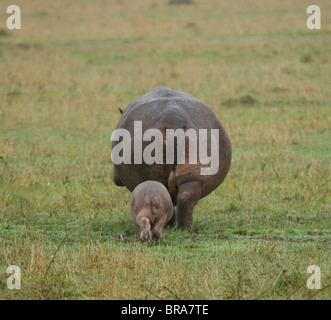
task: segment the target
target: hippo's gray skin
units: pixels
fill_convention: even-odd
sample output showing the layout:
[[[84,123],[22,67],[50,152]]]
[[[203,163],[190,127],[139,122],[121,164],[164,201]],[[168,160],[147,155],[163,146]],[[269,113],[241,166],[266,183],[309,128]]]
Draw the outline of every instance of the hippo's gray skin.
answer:
[[[165,130],[181,128],[185,131],[190,128],[197,129],[219,129],[219,169],[215,175],[200,175],[201,164],[188,164],[188,160],[185,164],[165,164],[165,150],[163,164],[157,164],[147,165],[143,160],[142,164],[126,164],[114,165],[114,183],[119,186],[125,186],[132,192],[137,185],[147,180],[155,180],[160,182],[169,190],[173,203],[176,208],[176,218],[171,221],[172,226],[176,223],[178,228],[193,230],[193,210],[199,199],[203,198],[219,186],[225,178],[230,167],[231,159],[231,144],[227,133],[219,120],[211,109],[195,98],[188,94],[165,87],[157,87],[129,104],[122,114],[117,127],[127,129],[130,133],[133,140],[134,133],[134,121],[142,121],[142,131],[155,127],[161,131],[165,140]],[[151,142],[143,142],[143,150]],[[132,141],[131,146],[133,163],[133,156],[134,150]],[[112,148],[119,142],[113,140]],[[208,143],[208,153],[210,150],[210,143]]]
[[[137,186],[133,191],[131,197],[131,214],[134,222],[140,229],[140,239],[143,240],[160,239],[162,235],[162,231],[167,222],[173,217],[173,204],[167,189],[160,182],[154,181],[145,181]]]

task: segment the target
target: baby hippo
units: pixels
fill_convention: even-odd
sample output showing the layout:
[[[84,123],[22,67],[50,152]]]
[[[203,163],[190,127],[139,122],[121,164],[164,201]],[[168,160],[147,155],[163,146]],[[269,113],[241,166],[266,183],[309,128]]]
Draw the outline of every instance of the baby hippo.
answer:
[[[140,240],[149,240],[153,238],[160,239],[162,234],[162,231],[167,222],[172,218],[173,212],[173,205],[168,191],[164,185],[156,181],[146,181],[136,186],[132,193],[131,200],[131,214],[134,222],[140,229]]]

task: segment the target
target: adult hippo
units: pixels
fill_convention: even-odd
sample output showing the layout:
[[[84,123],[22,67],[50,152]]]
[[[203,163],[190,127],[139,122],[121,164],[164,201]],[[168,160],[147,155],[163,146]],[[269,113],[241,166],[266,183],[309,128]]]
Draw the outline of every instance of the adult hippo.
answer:
[[[126,129],[131,138],[125,143],[130,152],[130,162],[114,164],[114,181],[116,185],[126,187],[132,192],[139,183],[149,180],[155,180],[161,182],[169,191],[173,204],[177,209],[171,223],[179,228],[192,230],[193,224],[193,210],[199,199],[203,198],[219,186],[225,178],[230,167],[231,159],[231,144],[228,136],[223,126],[212,110],[192,96],[188,94],[165,87],[157,87],[129,104],[122,114],[116,129]],[[218,133],[213,141],[217,141],[217,155],[218,165],[214,174],[202,174],[202,168],[207,167],[206,163],[199,158],[196,163],[189,161],[189,153],[188,146],[191,142],[189,137],[184,138],[184,145],[176,143],[176,138],[173,147],[174,161],[170,163],[166,161],[166,152],[162,153],[163,162],[147,164],[144,157],[140,163],[134,137],[139,128],[136,123],[141,123],[141,131],[143,135],[149,128],[158,129],[162,134],[161,144],[166,148],[169,144],[165,137],[167,132],[179,129],[185,132],[192,129],[200,135],[199,129],[205,129],[209,141],[211,141],[211,132]],[[196,154],[198,154],[200,146],[207,148],[207,154],[210,155],[212,151],[211,143],[203,143],[198,138]],[[123,144],[123,140],[112,138],[112,158],[114,149],[119,149],[119,143]],[[141,152],[144,153],[146,147],[154,140],[150,137],[149,141],[141,141]],[[177,160],[177,152],[183,151],[185,159],[184,163]]]

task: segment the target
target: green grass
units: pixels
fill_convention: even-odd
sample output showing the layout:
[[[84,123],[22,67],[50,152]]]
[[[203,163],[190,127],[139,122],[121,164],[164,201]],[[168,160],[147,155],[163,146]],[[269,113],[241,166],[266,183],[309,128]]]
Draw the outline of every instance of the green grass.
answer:
[[[331,207],[331,142],[330,118],[331,8],[327,0],[319,2],[322,12],[322,30],[306,30],[306,11],[309,1],[239,1],[233,3],[195,0],[189,5],[169,5],[169,0],[129,2],[80,1],[80,5],[60,0],[47,6],[41,0],[17,1],[22,10],[22,30],[6,31],[4,16],[0,16],[0,202],[0,299],[330,299]],[[165,85],[191,94],[212,107],[229,133],[233,148],[233,162],[227,178],[219,188],[198,203],[194,215],[194,232],[190,233],[167,228],[160,243],[140,243],[138,231],[130,217],[130,192],[113,184],[110,151],[110,137],[121,115],[117,110],[158,85]],[[6,268],[12,264],[20,266],[22,273],[22,290],[8,290]],[[322,290],[309,290],[306,285],[308,265],[320,266]],[[4,12],[7,4],[0,4],[0,12]]]

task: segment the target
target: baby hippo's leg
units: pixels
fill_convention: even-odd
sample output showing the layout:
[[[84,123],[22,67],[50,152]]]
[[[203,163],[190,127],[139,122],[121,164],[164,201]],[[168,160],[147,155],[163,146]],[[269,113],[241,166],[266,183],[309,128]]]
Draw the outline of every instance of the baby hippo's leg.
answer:
[[[169,206],[169,208],[165,211],[160,220],[159,220],[153,225],[152,230],[152,237],[155,239],[159,239],[162,237],[162,233],[163,229],[166,225],[169,220],[171,220],[171,219],[173,215],[173,208]]]
[[[160,239],[162,236],[162,232],[164,225],[159,222],[155,225],[153,227],[151,233],[152,231],[152,238],[155,239]]]
[[[149,240],[153,239],[152,238],[151,228],[150,219],[144,216],[140,219],[139,220],[140,236],[140,240],[144,241]]]

